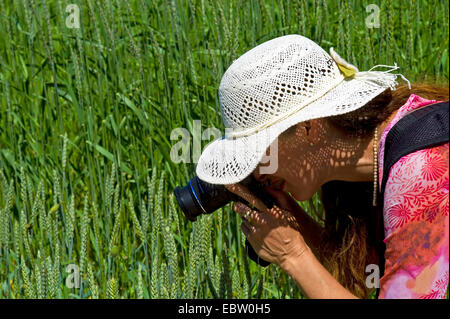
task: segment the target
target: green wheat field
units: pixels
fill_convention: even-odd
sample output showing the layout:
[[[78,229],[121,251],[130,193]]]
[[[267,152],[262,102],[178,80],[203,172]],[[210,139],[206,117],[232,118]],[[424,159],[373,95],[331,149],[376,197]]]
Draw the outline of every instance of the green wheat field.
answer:
[[[195,175],[195,163],[173,163],[169,153],[176,141],[170,139],[171,131],[178,127],[187,128],[192,136],[191,144],[201,133],[194,129],[193,120],[201,120],[201,131],[213,126],[224,132],[220,114],[217,92],[221,77],[232,61],[251,48],[274,37],[295,33],[307,36],[328,51],[331,46],[344,58],[364,71],[377,64],[398,65],[401,73],[411,81],[449,82],[449,2],[436,0],[368,1],[314,1],[144,0],[126,1],[98,0],[73,1],[0,0],[0,298],[304,298],[298,286],[276,266],[260,267],[246,257],[239,217],[228,206],[210,215],[203,215],[194,223],[187,221],[173,197],[173,189]],[[366,6],[373,3],[379,7],[379,28],[366,28]],[[66,21],[70,14],[66,9],[69,4],[76,4],[80,11],[80,28],[68,28]],[[313,199],[301,204],[308,213],[320,220],[322,210],[317,193]]]

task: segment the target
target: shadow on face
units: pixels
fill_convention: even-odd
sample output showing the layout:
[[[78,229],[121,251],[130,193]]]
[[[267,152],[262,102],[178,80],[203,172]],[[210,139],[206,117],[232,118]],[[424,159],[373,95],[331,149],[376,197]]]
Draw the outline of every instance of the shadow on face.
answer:
[[[316,119],[310,121],[299,123],[290,128],[278,137],[278,156],[272,156],[278,163],[278,168],[274,174],[260,174],[260,168],[270,164],[259,164],[253,173],[254,178],[264,184],[268,183],[271,187],[288,192],[297,200],[303,201],[312,197],[325,182],[336,179],[352,180],[352,176],[345,176],[346,168],[355,166],[358,160],[363,154],[364,149],[367,143],[336,128],[325,119]],[[271,152],[269,147],[267,152]]]

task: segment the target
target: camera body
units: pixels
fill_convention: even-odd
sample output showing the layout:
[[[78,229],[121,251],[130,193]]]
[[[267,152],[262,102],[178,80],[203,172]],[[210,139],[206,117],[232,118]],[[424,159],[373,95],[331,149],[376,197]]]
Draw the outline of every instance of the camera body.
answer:
[[[224,185],[206,183],[196,176],[191,179],[185,187],[177,187],[174,191],[175,196],[179,205],[182,209],[186,217],[191,221],[195,221],[198,215],[203,214],[209,214],[233,201],[242,201],[243,199],[227,190]],[[273,201],[269,194],[264,190],[263,186],[259,183],[251,176],[249,176],[240,183],[245,186],[254,194],[259,198],[269,207],[273,207]]]
[[[202,214],[209,214],[233,201],[244,201],[243,199],[227,190],[224,185],[206,183],[195,176],[183,187],[178,187],[173,191],[178,203],[188,220],[192,221],[196,221],[197,217]],[[273,207],[274,201],[271,196],[264,190],[263,185],[259,184],[251,175],[239,183],[245,186],[256,196],[262,200],[267,207]],[[246,239],[246,250],[249,257],[262,266],[266,266],[270,264],[258,256]]]

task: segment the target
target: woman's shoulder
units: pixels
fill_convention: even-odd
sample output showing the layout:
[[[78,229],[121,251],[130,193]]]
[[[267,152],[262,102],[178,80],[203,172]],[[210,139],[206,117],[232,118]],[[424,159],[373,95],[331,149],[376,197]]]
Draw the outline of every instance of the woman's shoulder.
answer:
[[[425,212],[440,210],[444,215],[448,208],[442,206],[446,195],[448,196],[448,188],[449,180],[448,176],[449,150],[449,144],[447,143],[442,145],[416,151],[404,156],[391,167],[386,185],[384,197],[385,231],[389,232],[396,228],[400,227],[410,220],[414,214],[414,219],[425,217],[431,222],[434,216],[424,216]],[[416,109],[440,101],[425,99],[415,94],[411,94],[408,100],[399,110],[397,114],[383,133],[380,139],[379,166],[379,184],[383,177],[384,143],[389,130],[403,117],[408,113]]]
[[[395,115],[387,126],[381,134],[379,142],[378,153],[378,162],[379,164],[378,181],[380,188],[383,177],[384,149],[385,140],[388,134],[391,129],[399,120],[412,111],[427,105],[437,103],[441,101],[435,100],[429,100],[415,94],[411,94],[407,101],[397,111]]]
[[[397,121],[408,113],[418,108],[420,108],[427,105],[440,102],[441,101],[435,100],[430,100],[423,98],[420,96],[415,94],[411,94],[406,103],[399,108],[393,120],[393,122],[397,122]]]
[[[449,184],[449,168],[448,164],[449,142],[435,147],[420,150],[406,155],[393,165],[389,173],[389,178],[386,184],[384,196],[384,223],[386,235],[412,222],[423,222],[426,224],[433,224],[442,217],[448,218],[449,208],[448,204]]]

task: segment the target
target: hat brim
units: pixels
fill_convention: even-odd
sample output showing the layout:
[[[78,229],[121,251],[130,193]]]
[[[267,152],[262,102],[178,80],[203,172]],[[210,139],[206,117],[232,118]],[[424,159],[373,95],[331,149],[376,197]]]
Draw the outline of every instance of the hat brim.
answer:
[[[196,170],[197,176],[204,181],[213,184],[232,184],[240,182],[252,173],[261,161],[271,143],[283,132],[294,125],[308,120],[344,114],[358,109],[366,104],[388,88],[355,78],[344,79],[339,85],[338,85],[320,98],[300,109],[289,117],[266,128],[254,134],[237,138],[225,138],[211,142],[204,150],[201,155]]]

